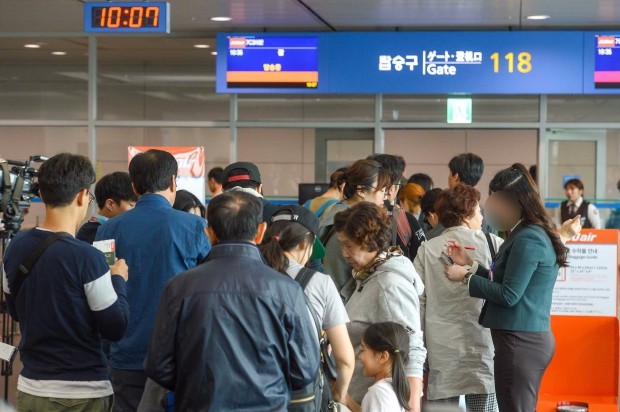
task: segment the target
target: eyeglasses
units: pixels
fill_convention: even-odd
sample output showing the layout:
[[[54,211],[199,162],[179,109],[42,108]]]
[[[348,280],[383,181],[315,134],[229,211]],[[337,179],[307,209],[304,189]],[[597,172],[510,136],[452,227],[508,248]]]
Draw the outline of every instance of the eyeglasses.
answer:
[[[88,205],[90,206],[95,199],[95,196],[89,191],[88,190],[89,200]]]

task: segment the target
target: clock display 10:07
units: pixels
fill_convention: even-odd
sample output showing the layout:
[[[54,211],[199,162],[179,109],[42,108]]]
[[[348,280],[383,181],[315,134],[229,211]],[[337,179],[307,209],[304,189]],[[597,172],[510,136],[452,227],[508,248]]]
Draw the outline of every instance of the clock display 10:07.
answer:
[[[92,27],[113,28],[127,27],[130,28],[155,28],[159,26],[159,19],[160,11],[159,7],[149,6],[148,7],[142,6],[128,7],[113,6],[109,7],[97,7],[93,9],[92,18]]]

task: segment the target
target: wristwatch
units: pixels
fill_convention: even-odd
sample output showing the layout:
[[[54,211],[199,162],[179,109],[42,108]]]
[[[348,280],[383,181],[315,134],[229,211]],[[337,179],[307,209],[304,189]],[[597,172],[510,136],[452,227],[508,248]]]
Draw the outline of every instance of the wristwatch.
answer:
[[[462,282],[464,285],[468,285],[472,276],[473,276],[473,273],[469,272],[464,276]]]

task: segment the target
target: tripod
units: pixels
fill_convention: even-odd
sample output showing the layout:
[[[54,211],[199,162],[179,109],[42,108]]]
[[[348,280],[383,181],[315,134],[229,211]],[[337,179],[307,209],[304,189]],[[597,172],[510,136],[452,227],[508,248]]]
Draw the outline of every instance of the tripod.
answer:
[[[0,310],[2,317],[2,334],[1,339],[3,343],[13,346],[16,324],[12,317],[9,315],[3,287],[4,287],[4,275],[0,276]],[[0,375],[4,377],[4,400],[8,400],[9,386],[9,379],[13,372],[11,362],[1,361]],[[0,255],[3,260],[6,248],[12,235],[12,231],[0,230]]]

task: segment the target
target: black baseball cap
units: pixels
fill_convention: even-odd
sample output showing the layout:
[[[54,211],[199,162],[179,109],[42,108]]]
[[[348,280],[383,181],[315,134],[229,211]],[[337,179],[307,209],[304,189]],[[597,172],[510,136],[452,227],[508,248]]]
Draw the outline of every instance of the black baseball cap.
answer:
[[[297,222],[309,230],[315,236],[312,254],[310,257],[311,260],[318,260],[324,258],[326,253],[325,248],[319,237],[319,221],[315,214],[305,207],[298,205],[286,205],[280,207],[274,214],[271,219],[272,223],[279,221],[284,221]]]
[[[222,180],[222,184],[225,185],[228,183],[233,183],[237,181],[253,181],[257,183],[262,183],[260,173],[258,167],[254,164],[250,162],[236,162],[227,166],[224,170]],[[230,173],[234,170],[240,170],[246,173],[239,174],[234,176],[230,176]]]

